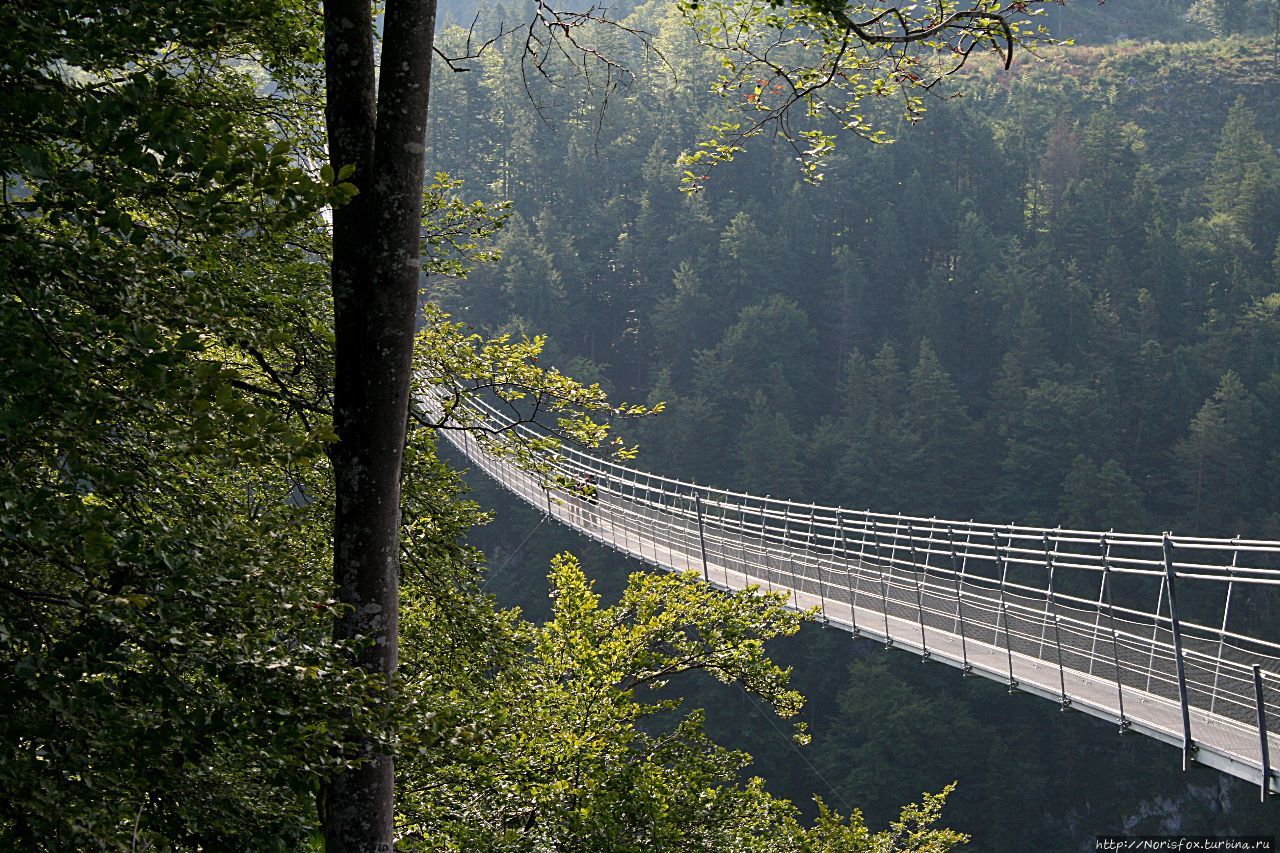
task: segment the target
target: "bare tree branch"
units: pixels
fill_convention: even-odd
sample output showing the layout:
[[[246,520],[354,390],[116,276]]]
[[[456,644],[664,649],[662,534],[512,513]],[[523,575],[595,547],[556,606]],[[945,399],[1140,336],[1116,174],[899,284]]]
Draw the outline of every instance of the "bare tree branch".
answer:
[[[507,28],[505,23],[500,23],[498,33],[492,37],[477,45],[473,43],[475,28],[479,20],[479,10],[467,31],[466,43],[461,54],[454,56],[447,54],[434,41],[432,48],[434,54],[442,60],[452,72],[467,72],[472,69],[464,64],[481,58],[486,51],[502,39],[516,31],[517,27]]]

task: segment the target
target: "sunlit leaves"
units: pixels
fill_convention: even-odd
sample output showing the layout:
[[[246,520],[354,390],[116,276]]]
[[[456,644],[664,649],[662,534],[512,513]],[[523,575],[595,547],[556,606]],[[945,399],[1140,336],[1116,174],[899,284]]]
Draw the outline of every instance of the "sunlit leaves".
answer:
[[[489,851],[544,849],[608,850],[791,851],[913,851],[941,853],[966,840],[958,833],[933,828],[948,790],[907,808],[887,832],[870,833],[857,811],[845,817],[824,808],[813,827],[802,826],[795,806],[768,794],[759,778],[741,781],[750,757],[721,747],[704,733],[702,712],[685,708],[665,686],[706,675],[762,697],[784,719],[796,716],[802,700],[787,684],[790,672],[771,662],[764,648],[768,639],[795,634],[803,617],[787,610],[785,595],[750,590],[727,594],[710,588],[695,574],[633,574],[619,601],[606,605],[574,558],[560,554],[551,565],[553,615],[544,625],[532,625],[509,613],[493,634],[506,640],[483,651],[471,679],[439,699],[430,721],[445,736],[403,757],[400,844],[407,849]],[[428,656],[435,651],[429,622],[415,614],[405,626],[407,666],[415,672],[405,687],[430,689]]]
[[[332,436],[325,410],[330,358],[321,208],[335,196],[306,166],[315,93],[288,52],[315,30],[303,21],[289,36],[275,30],[294,15],[278,2],[132,7],[126,15],[98,6],[35,3],[0,13],[9,30],[0,88],[0,156],[6,202],[0,210],[0,512],[0,742],[0,846],[28,849],[143,845],[288,846],[310,831],[313,780],[348,761],[346,745],[358,731],[385,738],[395,705],[369,702],[385,689],[350,668],[328,637],[334,606],[328,587],[325,441]],[[278,60],[270,91],[261,74]]]
[[[732,159],[748,139],[766,133],[776,134],[793,147],[806,181],[821,181],[821,169],[839,134],[851,134],[873,142],[889,142],[886,127],[903,118],[914,123],[926,113],[925,98],[945,78],[963,68],[974,53],[996,52],[1007,67],[1016,47],[1028,49],[1050,42],[1046,31],[1032,26],[1031,17],[1041,14],[1043,0],[1006,2],[985,0],[970,4],[949,0],[904,6],[870,3],[849,5],[818,0],[726,0],[686,2],[678,6],[695,28],[700,42],[718,54],[723,72],[714,86],[744,117],[711,126],[712,136],[681,157],[685,190],[699,190],[710,168]]]
[[[800,618],[784,609],[781,597],[748,592],[725,596],[691,576],[634,574],[621,602],[605,607],[575,560],[564,554],[552,566],[554,616],[544,625],[510,622],[516,647],[485,679],[486,694],[478,709],[482,728],[471,745],[464,740],[409,762],[403,822],[409,847],[480,850],[528,849],[546,845],[582,849],[653,849],[685,838],[696,849],[743,849],[729,840],[793,828],[791,805],[770,799],[757,785],[738,787],[736,774],[746,759],[707,740],[696,712],[671,721],[680,704],[655,693],[665,681],[699,671],[740,684],[772,701],[780,714],[791,717],[799,707],[799,697],[785,687],[788,673],[770,662],[762,649],[765,638],[795,633]],[[415,622],[404,628],[409,647],[425,626]]]
[[[661,403],[652,407],[610,402],[599,384],[585,385],[553,368],[542,367],[538,360],[546,339],[541,337],[514,339],[508,334],[487,340],[432,306],[426,306],[424,323],[417,340],[416,362],[421,370],[414,381],[419,423],[435,428],[468,430],[475,440],[494,452],[516,458],[525,467],[545,473],[549,472],[549,457],[564,440],[591,448],[606,448],[618,459],[632,458],[636,451],[612,432],[610,420],[640,417],[662,411]],[[530,435],[495,426],[476,402],[496,407],[498,415],[512,424],[539,425],[544,428]]]

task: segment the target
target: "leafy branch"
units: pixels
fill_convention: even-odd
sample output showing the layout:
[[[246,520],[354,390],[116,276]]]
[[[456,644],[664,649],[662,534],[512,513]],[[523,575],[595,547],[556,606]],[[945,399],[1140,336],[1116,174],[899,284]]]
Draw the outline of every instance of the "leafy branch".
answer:
[[[940,82],[960,72],[978,50],[997,52],[1003,67],[1010,68],[1017,47],[1030,50],[1053,41],[1043,27],[1032,27],[1031,17],[1042,14],[1044,0],[982,0],[966,7],[952,0],[888,7],[865,3],[852,6],[826,0],[785,3],[780,0],[726,0],[709,3],[687,0],[679,6],[703,45],[717,57],[723,70],[714,90],[735,101],[746,117],[712,125],[712,136],[681,156],[686,191],[700,190],[712,169],[732,159],[751,138],[770,131],[793,148],[808,182],[821,181],[823,161],[834,150],[837,133],[850,133],[876,143],[891,141],[880,126],[896,113],[913,123],[925,113],[923,95],[933,93]],[[879,102],[897,102],[897,110],[884,111]]]

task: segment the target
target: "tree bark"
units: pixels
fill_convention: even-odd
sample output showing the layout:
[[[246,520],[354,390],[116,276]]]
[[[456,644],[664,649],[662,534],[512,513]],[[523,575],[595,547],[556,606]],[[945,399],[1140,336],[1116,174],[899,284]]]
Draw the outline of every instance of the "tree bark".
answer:
[[[360,192],[351,202],[334,210],[332,280],[335,314],[334,422],[338,440],[332,448],[336,496],[334,527],[334,579],[341,602],[350,607],[334,621],[334,639],[364,641],[357,658],[359,665],[390,680],[397,668],[399,556],[402,466],[408,414],[413,340],[420,275],[420,227],[425,161],[425,140],[436,0],[388,0],[385,12],[380,72],[375,72],[372,12],[368,0],[326,0],[324,5],[327,124],[331,167],[356,166],[351,180]],[[339,774],[321,791],[320,808],[327,851],[391,851],[394,825],[394,761],[366,743],[358,768]]]

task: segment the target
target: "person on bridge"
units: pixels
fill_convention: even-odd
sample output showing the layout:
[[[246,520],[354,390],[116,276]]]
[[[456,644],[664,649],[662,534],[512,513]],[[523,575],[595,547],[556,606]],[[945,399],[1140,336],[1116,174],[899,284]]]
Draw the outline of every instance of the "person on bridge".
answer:
[[[578,506],[579,516],[584,524],[589,521],[594,522],[594,512],[589,508],[596,503],[598,499],[594,475],[589,473],[577,479],[575,486],[575,496],[581,500],[582,504]]]

